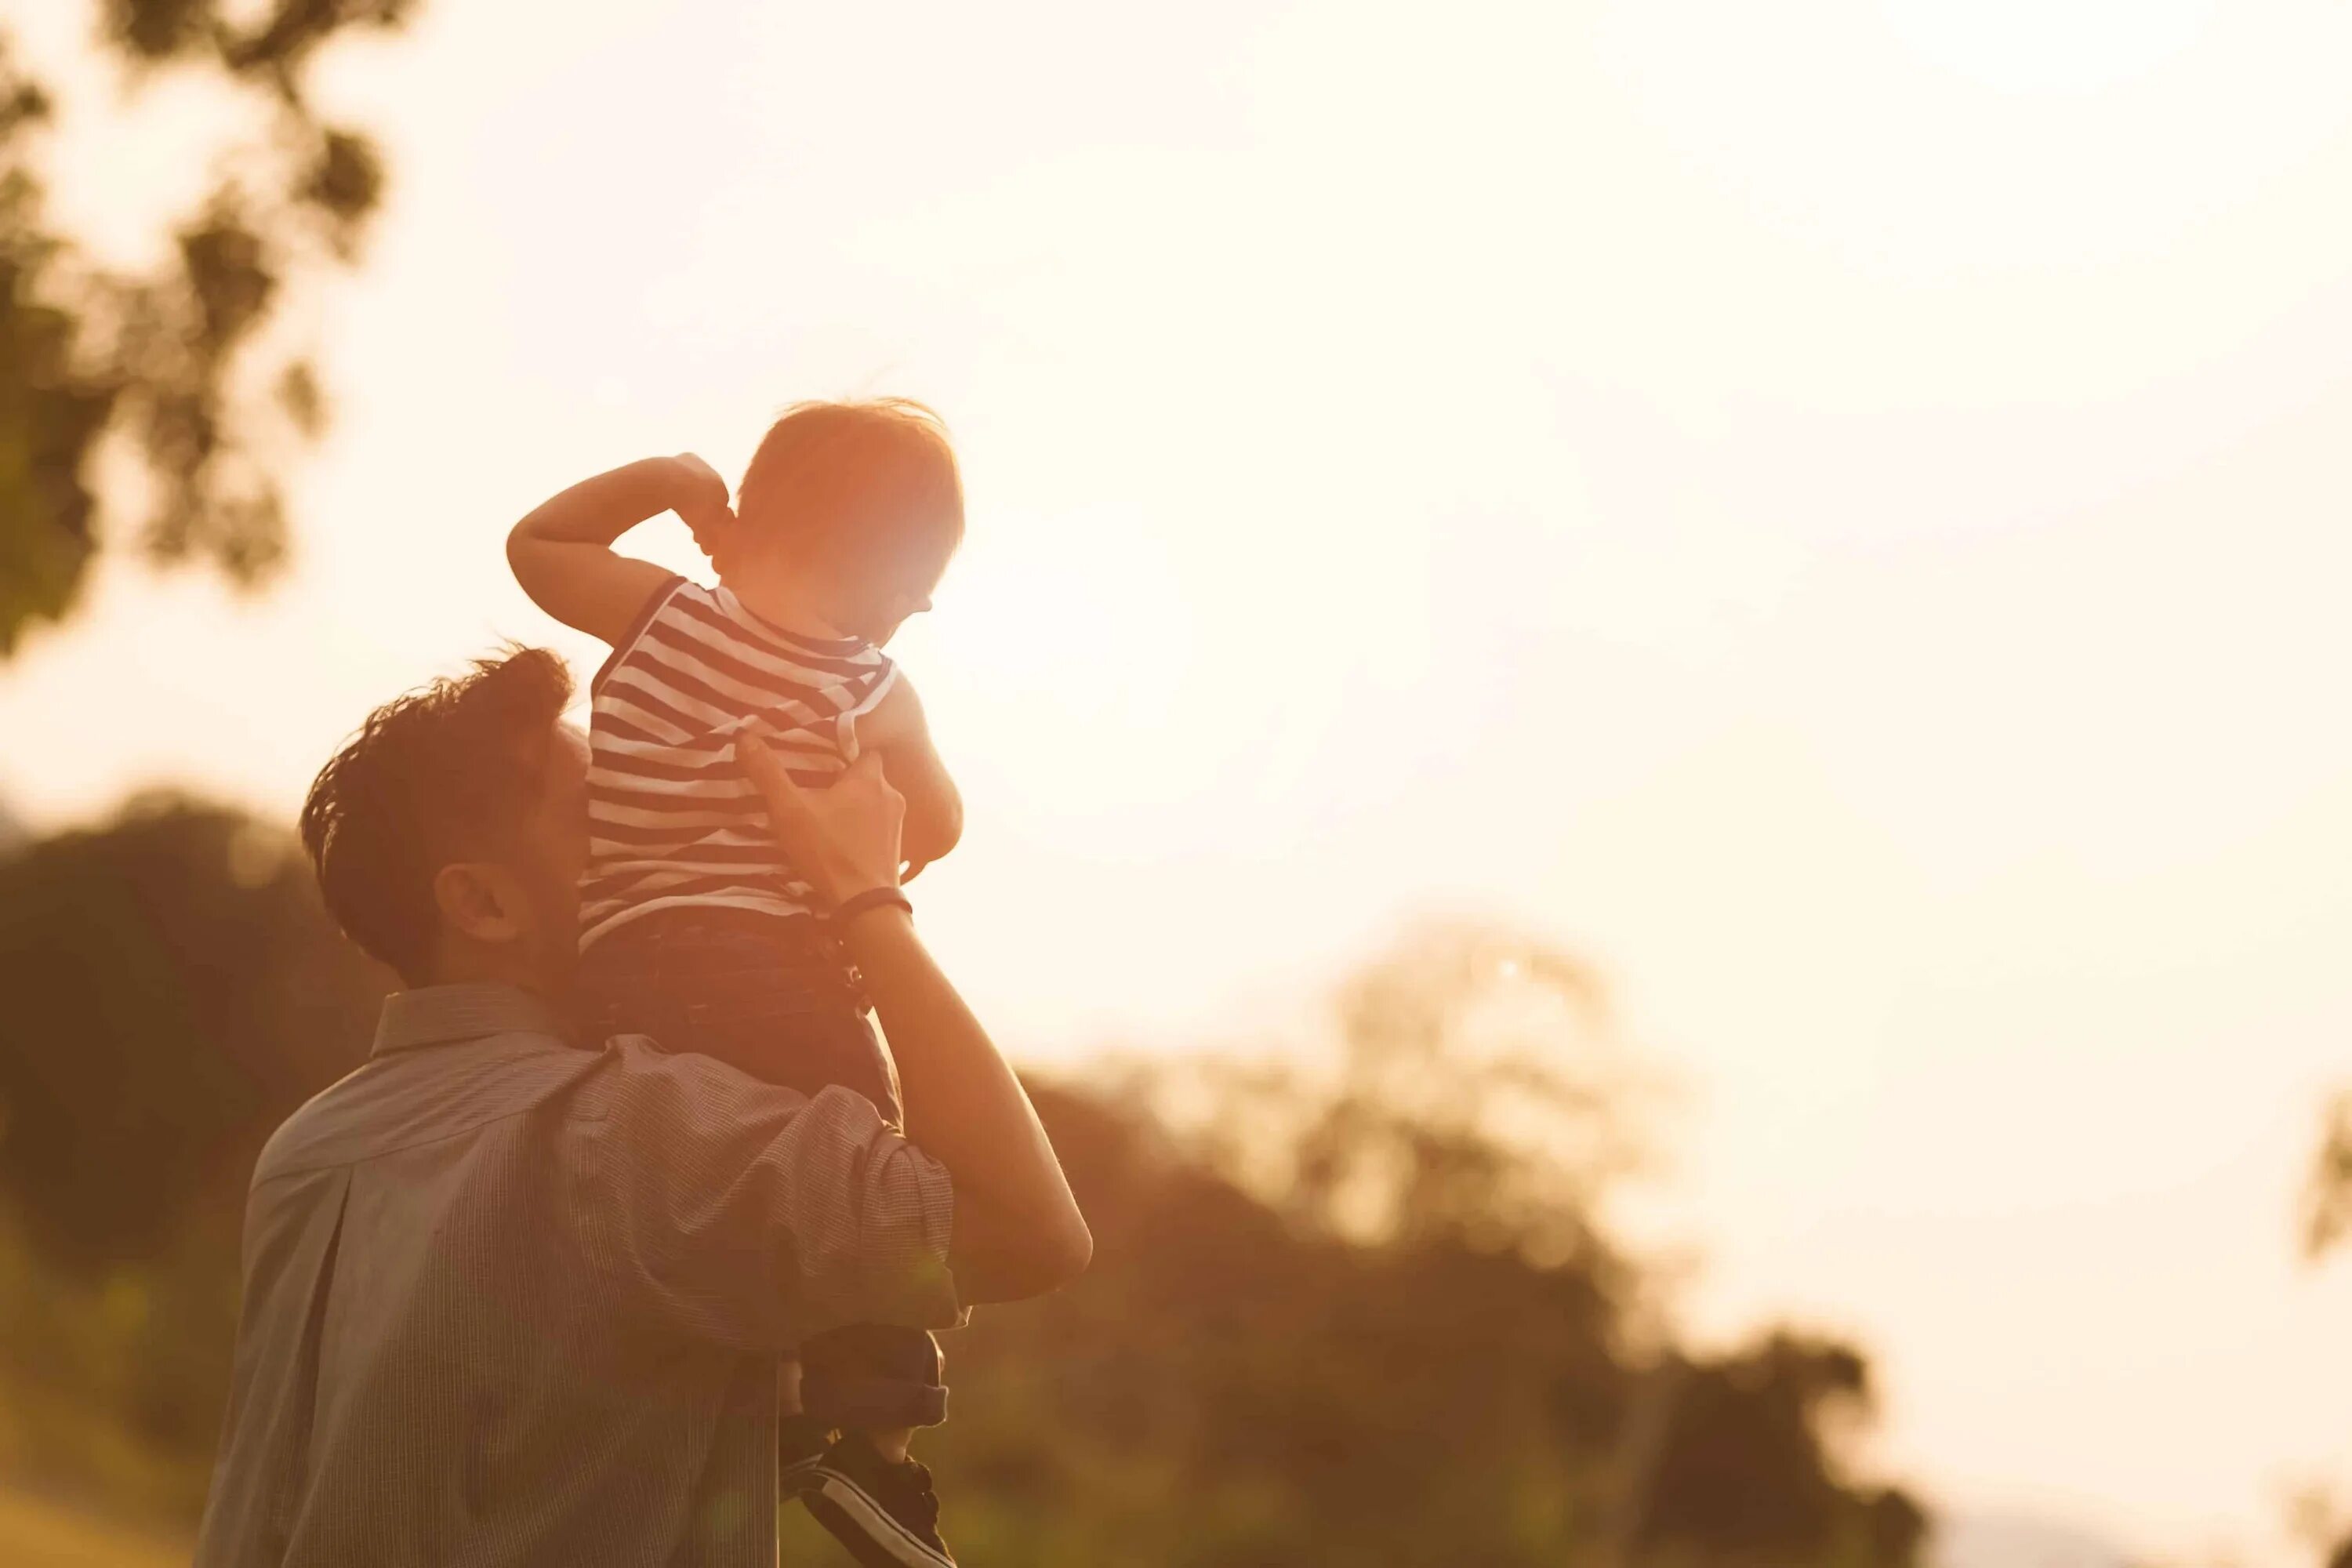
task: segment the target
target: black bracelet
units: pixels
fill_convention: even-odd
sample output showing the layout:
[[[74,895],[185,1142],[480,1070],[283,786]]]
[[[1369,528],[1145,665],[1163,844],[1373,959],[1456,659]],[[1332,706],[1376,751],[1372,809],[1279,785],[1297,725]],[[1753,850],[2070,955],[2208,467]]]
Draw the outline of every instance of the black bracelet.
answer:
[[[843,930],[856,916],[881,907],[894,907],[912,916],[912,905],[906,894],[897,886],[875,888],[855,895],[842,901],[831,913],[830,921],[836,931]]]

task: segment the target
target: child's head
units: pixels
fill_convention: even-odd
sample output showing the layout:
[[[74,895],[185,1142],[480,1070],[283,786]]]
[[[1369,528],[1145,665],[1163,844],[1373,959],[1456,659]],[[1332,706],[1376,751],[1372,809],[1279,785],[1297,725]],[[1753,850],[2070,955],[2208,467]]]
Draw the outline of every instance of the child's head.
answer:
[[[907,616],[923,609],[963,535],[962,489],[954,456],[939,416],[918,402],[891,398],[844,403],[806,402],[788,409],[762,438],[740,486],[737,511],[740,525],[716,564],[723,579],[758,604],[765,587],[788,580],[822,594],[827,616],[843,630],[877,643],[887,641]]]

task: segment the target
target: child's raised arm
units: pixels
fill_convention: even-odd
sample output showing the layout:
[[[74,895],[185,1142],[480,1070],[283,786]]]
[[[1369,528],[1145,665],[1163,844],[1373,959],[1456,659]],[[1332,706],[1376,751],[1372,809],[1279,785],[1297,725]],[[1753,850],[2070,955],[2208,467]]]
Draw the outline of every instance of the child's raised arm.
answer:
[[[902,671],[876,709],[857,724],[861,748],[879,752],[887,782],[904,797],[906,809],[902,833],[902,850],[909,868],[907,879],[955,848],[962,832],[963,812],[960,793],[935,748],[917,691]]]
[[[676,510],[709,550],[711,539],[732,521],[725,481],[700,458],[688,455],[643,459],[581,481],[543,502],[518,523],[509,535],[508,558],[519,584],[540,608],[567,625],[615,644],[625,637],[649,596],[673,575],[655,563],[618,554],[610,547],[625,531],[665,511]]]

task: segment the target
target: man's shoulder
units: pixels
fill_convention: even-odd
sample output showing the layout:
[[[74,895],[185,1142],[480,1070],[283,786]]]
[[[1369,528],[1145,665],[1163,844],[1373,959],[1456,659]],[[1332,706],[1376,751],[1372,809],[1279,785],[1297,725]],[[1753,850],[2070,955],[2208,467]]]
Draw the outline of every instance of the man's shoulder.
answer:
[[[282,1123],[265,1146],[255,1171],[254,1184],[327,1166],[350,1164],[479,1129],[490,1123],[546,1106],[614,1065],[610,1052],[577,1048],[559,1037],[533,1031],[515,1031],[468,1042],[380,1055],[312,1098]]]
[[[578,1047],[554,1036],[522,1030],[459,1044],[379,1056],[313,1098],[277,1129],[257,1162],[253,1184],[385,1156],[428,1142],[471,1133],[519,1115],[545,1112],[576,1123],[644,1122],[666,1139],[725,1141],[782,1126],[811,1103],[794,1089],[765,1083],[706,1056],[669,1053],[646,1036],[614,1036],[597,1047]]]

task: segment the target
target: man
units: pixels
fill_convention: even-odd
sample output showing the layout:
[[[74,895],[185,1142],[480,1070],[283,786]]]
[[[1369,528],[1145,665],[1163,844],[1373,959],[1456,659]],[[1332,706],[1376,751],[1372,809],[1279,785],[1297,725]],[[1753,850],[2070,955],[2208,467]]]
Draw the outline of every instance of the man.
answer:
[[[837,928],[898,1054],[907,1122],[902,1139],[860,1095],[831,1089],[812,1100],[636,1037],[601,1043],[567,1037],[562,1004],[576,951],[576,886],[584,849],[585,742],[560,720],[571,681],[554,655],[527,649],[386,705],[319,776],[301,825],[329,908],[355,942],[397,969],[408,988],[388,998],[370,1061],[289,1119],[258,1161],[247,1219],[244,1298],[231,1404],[196,1558],[201,1568],[324,1564],[774,1566],[779,1363],[809,1333],[856,1321],[951,1327],[969,1303],[1042,1294],[1084,1269],[1091,1243],[1049,1143],[1014,1076],[918,940],[897,889],[901,803],[869,761],[822,793],[800,790],[762,749],[742,758],[786,850],[830,902],[856,911]]]

